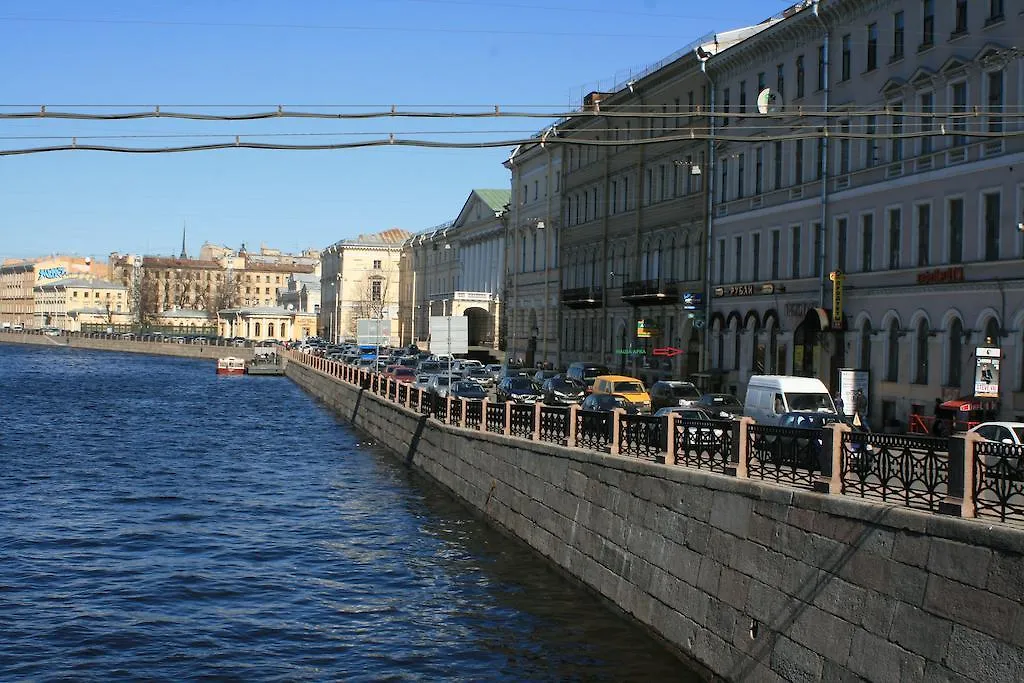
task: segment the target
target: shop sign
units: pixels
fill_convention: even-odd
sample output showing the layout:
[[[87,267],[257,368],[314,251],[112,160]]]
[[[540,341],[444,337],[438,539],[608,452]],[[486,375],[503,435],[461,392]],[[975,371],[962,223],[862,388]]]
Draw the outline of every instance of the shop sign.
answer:
[[[659,330],[657,321],[652,319],[637,319],[637,331],[636,336],[639,338],[649,338],[656,334]]]
[[[1000,367],[1001,353],[1000,348],[982,347],[977,347],[975,351],[976,361],[975,388],[975,397],[982,398],[999,398]]]
[[[688,292],[683,294],[682,301],[684,310],[696,310],[702,307],[704,302],[704,297],[703,293],[697,292]]]
[[[757,295],[771,295],[775,293],[775,285],[771,283],[765,283],[763,284],[752,284],[734,285],[726,287],[715,287],[714,294],[715,297],[750,296]]]
[[[965,281],[964,272],[964,268],[961,266],[952,267],[937,269],[921,272],[917,274],[917,284],[928,285],[933,284],[956,283]]]
[[[833,284],[832,309],[831,325],[833,330],[839,330],[843,329],[843,283],[845,279],[845,275],[840,271],[831,271],[830,278]]]

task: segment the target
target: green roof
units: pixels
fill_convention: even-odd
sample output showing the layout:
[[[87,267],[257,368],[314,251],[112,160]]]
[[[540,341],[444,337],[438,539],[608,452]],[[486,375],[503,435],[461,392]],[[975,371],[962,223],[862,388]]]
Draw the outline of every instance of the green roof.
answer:
[[[511,189],[475,189],[474,192],[496,213],[502,211],[506,205],[510,203],[511,197]]]

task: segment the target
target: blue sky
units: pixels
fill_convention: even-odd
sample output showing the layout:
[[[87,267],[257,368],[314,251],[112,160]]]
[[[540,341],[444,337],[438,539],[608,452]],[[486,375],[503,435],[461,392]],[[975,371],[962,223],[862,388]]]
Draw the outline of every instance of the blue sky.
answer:
[[[277,104],[314,111],[367,111],[394,106],[451,112],[496,105],[547,112],[577,106],[584,92],[611,87],[705,34],[756,23],[792,4],[765,0],[730,0],[713,4],[662,0],[402,0],[282,2],[278,0],[37,0],[0,6],[0,113],[24,111],[40,106],[91,113],[140,110],[142,105],[209,113],[260,111]],[[455,217],[472,187],[509,187],[508,171],[501,165],[511,149],[459,150],[379,148],[349,151],[225,151],[142,155],[79,151],[0,157],[0,258],[66,253],[104,257],[112,251],[152,254],[178,253],[183,225],[188,225],[188,249],[195,255],[204,241],[252,249],[261,244],[294,251],[397,226],[414,232]],[[385,119],[356,121],[288,120],[256,122],[0,120],[0,150],[69,143],[72,137],[98,144],[149,147],[223,141],[242,134],[256,141],[304,144],[395,136],[439,140],[518,139],[544,128],[541,119],[463,120]]]

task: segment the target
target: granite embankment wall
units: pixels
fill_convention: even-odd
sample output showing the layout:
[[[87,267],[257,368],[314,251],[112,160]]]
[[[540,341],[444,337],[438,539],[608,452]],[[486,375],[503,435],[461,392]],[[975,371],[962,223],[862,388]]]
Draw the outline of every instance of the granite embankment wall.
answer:
[[[232,356],[249,360],[252,356],[252,349],[240,347],[182,344],[163,342],[147,342],[118,339],[92,338],[77,336],[64,337],[64,336],[53,337],[37,334],[13,332],[0,332],[0,343],[29,344],[43,346],[66,346],[74,348],[147,354],[216,360],[221,357]]]

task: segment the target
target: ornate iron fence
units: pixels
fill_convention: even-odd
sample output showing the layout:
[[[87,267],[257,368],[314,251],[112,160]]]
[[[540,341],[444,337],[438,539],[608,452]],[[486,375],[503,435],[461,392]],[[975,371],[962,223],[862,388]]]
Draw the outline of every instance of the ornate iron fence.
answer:
[[[485,417],[486,432],[504,433],[505,423],[506,403],[489,403],[487,406],[487,413]]]
[[[471,400],[466,402],[466,428],[478,429],[483,418],[482,412],[483,402],[479,400]]]
[[[1020,446],[990,441],[980,441],[974,443],[974,495],[975,513],[979,516],[994,516],[1005,522],[1008,517],[1024,518],[1024,446]]]
[[[582,448],[587,448],[597,451],[609,452],[612,439],[613,414],[609,412],[577,410],[576,445]]]
[[[539,436],[541,441],[563,445],[567,443],[569,431],[570,407],[562,407],[542,406],[541,411]]]
[[[510,435],[527,439],[532,439],[534,430],[534,408],[533,404],[522,404],[512,403],[509,407],[511,411],[509,422],[510,426]]]
[[[858,432],[843,432],[841,439],[841,472],[842,492],[889,503],[897,502],[907,507],[938,511],[948,492],[949,476],[948,439],[940,438]]]
[[[420,413],[427,415],[434,415],[434,395],[420,389],[418,394],[420,398]]]
[[[462,401],[458,399],[453,398],[451,402],[451,408],[448,423],[454,425],[460,425],[462,417]]]
[[[731,465],[736,459],[736,447],[734,431],[734,423],[730,420],[675,420],[675,452],[676,464],[724,474],[730,473]]]
[[[655,461],[665,461],[662,455],[665,450],[665,439],[667,418],[653,415],[630,415],[624,414],[620,416],[618,438],[619,454]]]
[[[823,429],[806,429],[766,425],[750,424],[748,431],[748,474],[750,478],[757,478],[804,488],[812,488],[815,480],[815,473],[820,471],[819,459],[823,445]]]

